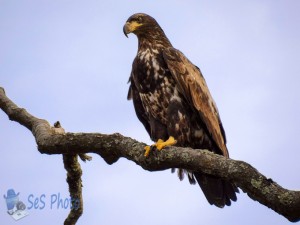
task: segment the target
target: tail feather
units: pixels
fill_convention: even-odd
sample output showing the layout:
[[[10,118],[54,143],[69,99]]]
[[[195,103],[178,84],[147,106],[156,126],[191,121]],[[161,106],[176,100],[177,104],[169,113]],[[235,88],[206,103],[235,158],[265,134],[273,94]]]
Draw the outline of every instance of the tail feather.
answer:
[[[179,168],[178,167],[177,172],[178,178],[182,181],[184,178],[184,174],[186,174],[191,185],[192,184],[196,184],[196,181],[192,172],[190,171]],[[174,168],[172,168],[171,171],[173,173],[177,170]]]
[[[235,201],[237,200],[236,193],[238,193],[239,192],[237,187],[233,184],[229,182],[213,176],[205,174],[199,173],[194,173],[194,175],[206,198],[209,203],[218,207],[222,208],[226,205],[229,206],[231,205],[231,201]]]

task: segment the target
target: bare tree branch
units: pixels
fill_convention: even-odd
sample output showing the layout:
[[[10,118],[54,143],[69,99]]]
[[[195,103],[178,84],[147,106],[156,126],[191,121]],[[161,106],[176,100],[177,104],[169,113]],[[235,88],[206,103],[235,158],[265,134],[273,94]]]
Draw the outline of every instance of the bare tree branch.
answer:
[[[8,115],[9,119],[18,122],[29,129],[33,133],[40,152],[46,154],[83,154],[88,152],[100,155],[108,164],[112,164],[122,157],[132,161],[141,166],[144,170],[157,171],[172,168],[182,168],[214,175],[233,182],[240,188],[247,193],[249,197],[272,209],[292,222],[300,221],[300,191],[294,191],[285,189],[272,180],[267,178],[246,162],[230,159],[217,155],[205,150],[199,151],[190,148],[170,147],[163,151],[152,151],[148,158],[144,157],[144,149],[145,144],[128,137],[125,137],[120,134],[115,134],[109,135],[97,133],[71,133],[59,134],[55,132],[55,128],[51,127],[47,121],[34,117],[25,110],[20,108],[16,105],[6,96],[3,88],[0,88],[0,108]]]
[[[63,154],[63,158],[64,166],[67,171],[67,182],[69,186],[69,190],[71,199],[71,209],[69,214],[64,223],[64,225],[75,225],[80,216],[82,215],[83,211],[82,185],[81,179],[82,171],[80,165],[78,161],[78,155],[76,154]]]
[[[71,200],[70,199],[71,205],[71,209],[69,214],[64,223],[64,225],[75,225],[81,215],[82,215],[83,211],[82,187],[82,179],[81,181],[82,172],[81,167],[78,161],[78,155],[76,154],[63,154],[63,160],[64,166],[67,172],[67,182],[69,186],[69,189]],[[64,134],[65,130],[61,127],[59,120],[54,125],[54,129],[56,133],[60,134]],[[83,155],[83,159],[84,161],[88,158]]]

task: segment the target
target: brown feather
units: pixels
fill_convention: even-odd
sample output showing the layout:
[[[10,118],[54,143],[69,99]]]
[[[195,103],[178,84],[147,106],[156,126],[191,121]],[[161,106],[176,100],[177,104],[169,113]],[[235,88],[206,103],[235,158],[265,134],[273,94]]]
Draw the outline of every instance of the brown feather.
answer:
[[[222,152],[225,157],[230,157],[226,146],[225,139],[225,132],[224,132],[216,105],[211,95],[207,86],[204,78],[200,70],[185,57],[183,53],[178,50],[174,48],[167,48],[163,53],[165,61],[179,88],[179,90],[185,97],[197,110],[202,120],[205,124],[208,130],[214,141]]]

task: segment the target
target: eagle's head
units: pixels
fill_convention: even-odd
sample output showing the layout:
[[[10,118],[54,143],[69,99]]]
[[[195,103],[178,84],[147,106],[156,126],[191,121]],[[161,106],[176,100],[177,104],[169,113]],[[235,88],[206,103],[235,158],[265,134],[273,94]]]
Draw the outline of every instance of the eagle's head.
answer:
[[[123,28],[123,31],[126,37],[129,37],[127,36],[129,33],[133,33],[139,37],[144,36],[146,37],[158,32],[163,32],[159,25],[154,18],[146,14],[142,13],[136,13],[129,17],[125,24]]]

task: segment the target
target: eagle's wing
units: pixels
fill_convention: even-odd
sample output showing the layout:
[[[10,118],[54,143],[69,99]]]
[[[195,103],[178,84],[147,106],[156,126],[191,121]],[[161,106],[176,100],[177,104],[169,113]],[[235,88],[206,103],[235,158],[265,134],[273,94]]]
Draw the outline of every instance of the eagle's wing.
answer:
[[[197,67],[186,58],[183,53],[178,50],[174,48],[169,48],[164,50],[163,55],[165,61],[172,75],[175,80],[180,93],[184,96],[189,103],[199,112],[200,117],[205,124],[208,131],[216,144],[222,152],[224,156],[229,157],[228,151],[226,145],[226,139],[225,134],[219,115],[218,110],[206,84],[205,80],[199,68]]]
[[[133,102],[136,114],[138,118],[142,123],[150,136],[151,134],[151,130],[150,126],[144,107],[140,98],[139,92],[138,92],[131,75],[128,82],[130,83],[130,85],[127,98],[129,100],[133,100]]]

